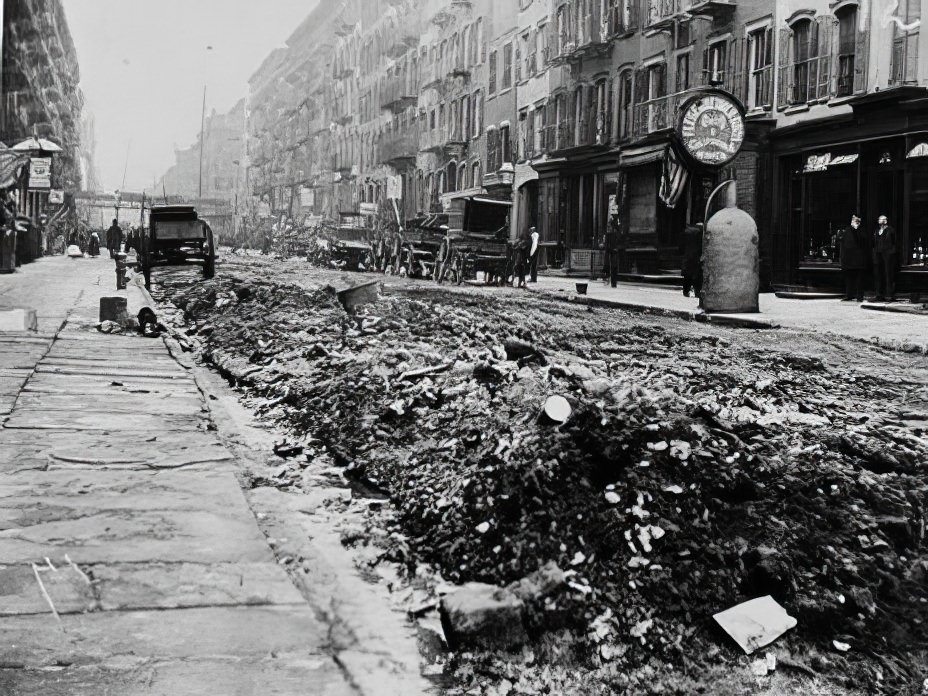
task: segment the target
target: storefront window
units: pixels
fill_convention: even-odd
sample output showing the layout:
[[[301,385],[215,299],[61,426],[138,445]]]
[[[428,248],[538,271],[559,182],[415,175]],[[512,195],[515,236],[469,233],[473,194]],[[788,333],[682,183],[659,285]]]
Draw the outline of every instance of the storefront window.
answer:
[[[804,264],[829,265],[840,261],[837,239],[838,232],[850,222],[850,216],[857,210],[857,156],[852,153],[818,153],[807,157],[804,163],[805,197],[801,259]]]
[[[928,158],[924,157],[909,160],[911,173],[908,242],[908,250],[902,261],[903,265],[920,266],[928,266]]]

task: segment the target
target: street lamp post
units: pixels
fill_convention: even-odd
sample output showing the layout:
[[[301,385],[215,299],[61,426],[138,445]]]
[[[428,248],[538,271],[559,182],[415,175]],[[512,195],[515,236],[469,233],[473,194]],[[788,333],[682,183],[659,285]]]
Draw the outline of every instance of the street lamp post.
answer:
[[[205,147],[205,118],[206,104],[207,88],[204,84],[202,112],[201,117],[200,151],[198,199],[202,199],[203,195],[203,167]]]

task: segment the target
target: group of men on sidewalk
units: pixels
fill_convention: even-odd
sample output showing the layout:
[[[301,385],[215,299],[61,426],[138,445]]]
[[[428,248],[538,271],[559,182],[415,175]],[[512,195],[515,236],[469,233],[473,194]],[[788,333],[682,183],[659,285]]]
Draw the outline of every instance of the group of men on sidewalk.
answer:
[[[895,301],[895,279],[898,267],[896,231],[890,226],[886,215],[879,215],[877,228],[870,237],[861,225],[862,220],[859,215],[853,214],[850,225],[839,233],[838,239],[841,265],[845,278],[845,301],[863,301],[866,271],[868,264],[868,256],[872,256],[872,261],[877,301]]]

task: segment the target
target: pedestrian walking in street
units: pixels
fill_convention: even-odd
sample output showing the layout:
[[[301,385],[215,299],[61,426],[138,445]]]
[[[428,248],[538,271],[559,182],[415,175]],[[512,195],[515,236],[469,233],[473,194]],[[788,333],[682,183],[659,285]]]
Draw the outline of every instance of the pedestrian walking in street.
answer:
[[[840,252],[840,261],[845,280],[845,295],[843,301],[863,301],[864,285],[863,279],[866,267],[866,253],[868,246],[866,236],[861,225],[861,219],[857,214],[851,216],[851,222],[849,226],[841,230],[838,237]]]
[[[683,294],[688,298],[694,291],[696,297],[701,297],[703,281],[702,261],[703,241],[703,223],[687,225],[684,230],[682,270],[683,282]]]
[[[14,273],[16,264],[16,246],[15,203],[12,199],[9,189],[3,193],[0,203],[0,273]]]
[[[531,246],[531,238],[528,230],[525,230],[519,237],[515,245],[515,253],[514,276],[517,283],[516,287],[521,288],[527,288],[525,279]]]
[[[537,283],[539,250],[540,236],[535,227],[529,228],[530,246],[529,260],[530,278],[529,282],[533,283]]]
[[[120,251],[123,240],[123,232],[118,223],[118,220],[114,218],[110,227],[106,233],[106,245],[111,259],[114,259],[116,254]]]
[[[88,246],[88,252],[91,257],[98,257],[100,254],[100,240],[98,232],[95,229],[91,234]],[[111,250],[111,258],[115,258],[115,255]]]
[[[895,280],[897,260],[896,233],[893,227],[889,226],[887,215],[881,215],[878,219],[878,226],[873,236],[873,250],[874,272],[876,283],[877,300],[894,301],[895,297]]]

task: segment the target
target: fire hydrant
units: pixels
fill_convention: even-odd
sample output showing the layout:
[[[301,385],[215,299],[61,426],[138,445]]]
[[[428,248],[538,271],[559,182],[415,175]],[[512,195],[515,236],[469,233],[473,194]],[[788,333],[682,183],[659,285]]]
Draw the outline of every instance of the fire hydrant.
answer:
[[[117,289],[121,290],[127,287],[126,279],[127,263],[127,254],[123,252],[119,252],[115,254],[116,271]]]

